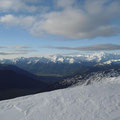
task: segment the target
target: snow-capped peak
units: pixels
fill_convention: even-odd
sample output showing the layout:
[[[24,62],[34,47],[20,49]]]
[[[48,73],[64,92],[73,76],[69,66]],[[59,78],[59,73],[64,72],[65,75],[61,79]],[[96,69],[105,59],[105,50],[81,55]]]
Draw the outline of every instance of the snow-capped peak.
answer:
[[[70,55],[52,55],[48,56],[34,57],[24,58],[24,57],[8,60],[6,59],[0,60],[0,63],[4,63],[8,62],[9,64],[9,62],[13,63],[22,62],[26,62],[28,64],[41,62],[42,64],[42,62],[45,63],[53,62],[54,63],[70,63],[70,64],[74,63],[89,62],[93,62],[105,64],[111,64],[112,62],[116,62],[120,61],[120,54],[114,53],[110,53],[112,54],[108,53],[100,52],[101,53],[86,54]]]

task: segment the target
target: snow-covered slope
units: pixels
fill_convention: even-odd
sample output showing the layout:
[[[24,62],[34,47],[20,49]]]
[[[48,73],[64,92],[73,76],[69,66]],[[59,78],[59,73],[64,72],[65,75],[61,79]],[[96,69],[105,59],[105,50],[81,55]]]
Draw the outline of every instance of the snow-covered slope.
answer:
[[[97,82],[108,79],[115,78],[116,78],[120,76],[120,71],[119,67],[118,69],[109,69],[109,68],[105,70],[103,69],[102,71],[102,69],[97,71],[97,69],[96,71],[94,70],[93,69],[95,69],[96,68],[92,68],[92,70],[93,70],[92,72],[91,69],[88,71],[83,74],[76,74],[75,76],[69,77],[66,78],[61,81],[60,81],[56,83],[52,85],[54,86],[51,86],[51,88],[58,89],[72,87],[80,85],[87,85],[91,84],[95,82]]]
[[[0,119],[3,120],[120,120],[120,77],[114,77],[103,80],[99,82],[93,82],[95,83],[87,86],[77,86],[77,87],[60,90],[55,91],[51,92],[34,95],[19,98],[11,100],[3,101],[0,102]]]

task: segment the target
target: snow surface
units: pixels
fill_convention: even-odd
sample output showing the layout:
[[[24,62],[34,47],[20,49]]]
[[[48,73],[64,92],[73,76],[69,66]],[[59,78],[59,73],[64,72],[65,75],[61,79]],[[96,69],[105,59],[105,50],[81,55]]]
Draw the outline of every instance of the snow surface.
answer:
[[[0,120],[120,120],[120,77],[114,78],[115,77],[104,80],[100,82],[94,82],[93,84],[86,86],[79,86],[71,88],[49,92],[23,97],[10,100],[2,101],[0,103]]]

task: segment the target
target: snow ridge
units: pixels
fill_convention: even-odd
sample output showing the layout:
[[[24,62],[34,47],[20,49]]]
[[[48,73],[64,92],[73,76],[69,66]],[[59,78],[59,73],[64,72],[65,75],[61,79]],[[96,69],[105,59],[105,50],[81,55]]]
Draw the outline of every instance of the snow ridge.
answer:
[[[104,77],[102,81],[103,82],[94,82],[94,83],[87,86],[77,86],[73,88],[71,88],[49,92],[44,93],[35,95],[32,95],[11,100],[1,101],[0,104],[0,116],[1,120],[89,120],[119,120],[120,118],[120,77],[115,77],[113,78],[106,78],[104,81]]]

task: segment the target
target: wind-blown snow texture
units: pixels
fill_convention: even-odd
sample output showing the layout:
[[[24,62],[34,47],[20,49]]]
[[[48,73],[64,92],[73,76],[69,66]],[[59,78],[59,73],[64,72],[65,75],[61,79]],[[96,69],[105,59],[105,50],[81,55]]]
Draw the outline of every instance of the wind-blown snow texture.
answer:
[[[3,101],[0,102],[0,120],[120,120],[120,77],[116,78],[112,77],[114,78],[109,78],[105,80],[103,80],[99,82],[94,82],[93,84],[86,86],[79,86],[71,88],[61,90],[57,90],[52,92],[45,93],[23,97],[11,100]]]

